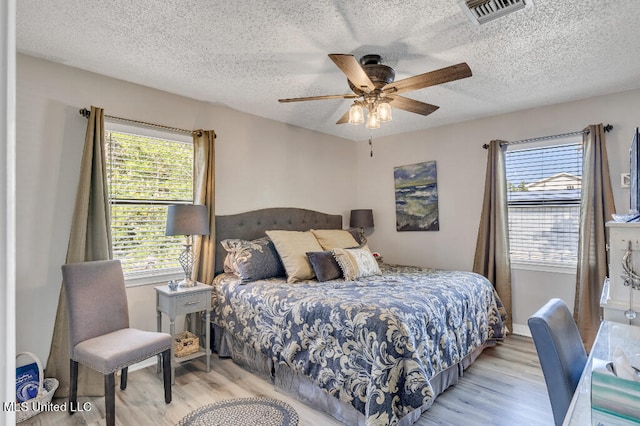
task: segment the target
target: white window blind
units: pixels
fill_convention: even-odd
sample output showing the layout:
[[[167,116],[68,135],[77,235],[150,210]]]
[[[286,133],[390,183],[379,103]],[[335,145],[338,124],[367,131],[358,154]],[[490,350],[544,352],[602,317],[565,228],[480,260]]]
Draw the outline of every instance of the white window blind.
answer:
[[[509,230],[511,257],[512,262],[548,264],[555,265],[576,265],[577,259],[581,186],[582,178],[582,143],[569,143],[567,144],[525,149],[515,149],[506,152],[506,166],[508,199]]]
[[[107,176],[111,214],[111,227],[114,258],[122,262],[123,270],[127,278],[135,278],[183,272],[178,260],[180,253],[183,249],[184,237],[176,236],[165,236],[167,206],[171,204],[193,203],[193,144],[182,141],[109,130],[108,125],[105,137],[107,164]]]

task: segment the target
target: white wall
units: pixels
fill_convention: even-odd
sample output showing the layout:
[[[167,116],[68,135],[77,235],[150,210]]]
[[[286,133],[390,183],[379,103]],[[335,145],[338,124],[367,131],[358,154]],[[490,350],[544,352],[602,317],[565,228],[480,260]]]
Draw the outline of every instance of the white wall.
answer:
[[[640,91],[636,90],[523,111],[385,138],[374,139],[374,157],[370,158],[368,143],[358,143],[358,206],[374,210],[375,228],[369,239],[371,249],[380,251],[386,261],[444,268],[468,270],[472,268],[484,186],[487,151],[481,146],[493,139],[516,140],[581,130],[590,124],[609,123],[614,126],[613,131],[606,134],[615,203],[619,212],[628,212],[629,190],[620,188],[620,174],[629,170],[628,150],[635,127],[640,126]],[[393,167],[433,160],[437,162],[440,232],[397,232],[395,228],[395,200],[393,184]],[[515,324],[526,327],[526,320],[542,303],[552,297],[560,297],[573,307],[575,275],[532,272],[516,270],[513,277],[513,318]]]
[[[16,317],[17,349],[35,352],[45,363],[48,355],[61,281],[60,265],[64,264],[87,121],[77,111],[92,104],[104,108],[106,114],[188,129],[214,129],[218,136],[216,142],[216,214],[230,214],[252,209],[277,206],[300,207],[345,215],[354,207],[356,170],[355,166],[356,146],[353,142],[282,124],[218,106],[117,80],[19,54],[17,60],[17,255],[17,284]],[[155,330],[155,296],[153,285],[128,289],[132,326],[150,330]]]
[[[2,346],[0,353],[0,403],[15,401],[15,358],[16,350],[14,322],[15,318],[15,197],[15,55],[15,0],[9,0],[0,4],[0,52],[0,196],[0,320],[4,323],[0,327],[0,339]],[[0,424],[13,424],[15,420],[15,412],[3,409],[0,418]]]

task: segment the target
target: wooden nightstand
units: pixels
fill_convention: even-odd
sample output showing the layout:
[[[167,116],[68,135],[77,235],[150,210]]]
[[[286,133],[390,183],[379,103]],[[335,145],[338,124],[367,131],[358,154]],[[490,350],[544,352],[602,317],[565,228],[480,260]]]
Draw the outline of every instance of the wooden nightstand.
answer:
[[[193,287],[179,287],[173,291],[166,285],[155,287],[156,292],[157,320],[157,331],[162,331],[162,312],[168,315],[170,322],[170,335],[175,336],[175,318],[179,315],[192,315],[192,324],[195,324],[195,313],[205,311],[206,315],[205,330],[205,348],[200,347],[198,351],[192,354],[181,357],[175,357],[174,347],[171,348],[171,366],[172,382],[175,381],[175,367],[182,363],[202,356],[206,356],[206,372],[210,371],[210,318],[212,290],[211,286],[200,283]],[[158,358],[158,371],[160,371],[160,358]]]

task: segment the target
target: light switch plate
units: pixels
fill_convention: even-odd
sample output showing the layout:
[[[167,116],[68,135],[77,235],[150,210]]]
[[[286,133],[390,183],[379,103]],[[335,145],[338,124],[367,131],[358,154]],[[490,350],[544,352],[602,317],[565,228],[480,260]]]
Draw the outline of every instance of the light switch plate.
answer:
[[[630,173],[621,173],[621,181],[620,179],[621,188],[629,188],[630,186]]]

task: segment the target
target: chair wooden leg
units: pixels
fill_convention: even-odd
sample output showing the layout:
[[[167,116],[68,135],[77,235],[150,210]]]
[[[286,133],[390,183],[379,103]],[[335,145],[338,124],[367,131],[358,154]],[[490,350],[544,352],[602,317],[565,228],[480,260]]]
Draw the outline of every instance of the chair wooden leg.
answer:
[[[125,390],[127,385],[128,369],[128,367],[124,367],[121,371],[120,388],[121,390]]]
[[[72,359],[70,359],[70,377],[69,400],[68,412],[72,416],[75,412],[75,407],[77,407],[77,389],[78,367],[78,362],[76,362]]]
[[[172,380],[171,375],[171,348],[162,353],[162,357],[163,377],[164,385],[165,403],[169,404],[172,400],[172,396],[171,383]]]
[[[115,426],[115,372],[110,374],[104,375],[105,395],[106,426]]]

